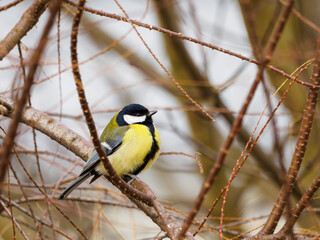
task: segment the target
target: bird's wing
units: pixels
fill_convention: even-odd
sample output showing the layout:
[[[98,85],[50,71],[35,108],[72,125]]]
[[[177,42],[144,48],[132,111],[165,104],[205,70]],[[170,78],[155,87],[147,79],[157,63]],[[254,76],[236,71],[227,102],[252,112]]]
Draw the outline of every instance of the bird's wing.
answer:
[[[125,133],[128,129],[128,128],[129,127],[125,126],[123,127],[119,127],[116,129],[107,134],[106,139],[106,140],[101,142],[102,148],[105,151],[107,156],[111,155],[111,154],[119,148],[122,143],[122,140]],[[89,172],[94,169],[97,164],[98,164],[100,160],[99,155],[98,155],[96,150],[94,150],[86,164],[83,169],[79,176],[81,176]]]

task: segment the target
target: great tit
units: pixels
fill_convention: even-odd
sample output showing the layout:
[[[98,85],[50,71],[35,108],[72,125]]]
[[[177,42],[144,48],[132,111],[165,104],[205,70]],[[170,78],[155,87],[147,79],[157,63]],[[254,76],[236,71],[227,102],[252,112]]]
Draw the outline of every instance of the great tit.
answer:
[[[158,131],[153,124],[152,116],[158,111],[151,111],[139,104],[131,104],[126,106],[113,117],[102,133],[100,139],[102,147],[106,153],[110,162],[117,173],[120,177],[127,181],[141,172],[151,167],[151,166],[158,157],[161,143]],[[64,199],[77,187],[84,181],[91,176],[93,176],[90,182],[91,183],[101,176],[107,174],[107,173],[95,149],[94,150],[79,176],[59,197],[59,199]]]

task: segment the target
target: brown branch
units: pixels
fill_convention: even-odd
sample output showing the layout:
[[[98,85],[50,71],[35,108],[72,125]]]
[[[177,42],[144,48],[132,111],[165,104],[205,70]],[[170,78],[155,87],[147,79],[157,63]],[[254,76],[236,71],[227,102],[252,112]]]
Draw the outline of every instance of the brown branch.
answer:
[[[286,183],[282,187],[279,194],[278,198],[273,208],[265,225],[261,231],[260,231],[259,235],[270,234],[274,231],[288,201],[291,192],[296,181],[299,170],[304,157],[305,152],[307,147],[309,135],[311,130],[313,118],[315,113],[318,94],[318,88],[310,88],[309,91],[306,105],[304,111],[303,118],[301,123],[299,132],[298,139],[293,157],[292,156],[292,161],[286,177]],[[311,81],[313,85],[319,85],[320,81],[320,40],[318,40],[317,53],[312,76]]]
[[[303,195],[300,200],[297,204],[294,209],[289,212],[289,216],[285,224],[278,234],[281,238],[289,234],[292,230],[297,220],[304,209],[309,203],[310,200],[316,191],[319,189],[320,185],[320,171],[317,176],[313,181],[311,185]]]
[[[262,235],[257,238],[252,237],[246,238],[243,239],[247,240],[257,240],[255,239],[264,240],[293,240],[292,236],[290,236],[280,237],[279,235],[275,234],[270,234],[266,235]],[[294,236],[295,238],[293,239],[298,240],[311,240],[318,239],[319,235],[314,235],[313,237],[301,236]]]
[[[40,131],[71,151],[83,159],[87,159],[93,151],[93,146],[79,135],[68,128],[58,121],[51,118],[47,115],[31,107],[24,110],[21,118],[22,122]],[[149,196],[151,195],[152,203],[153,208],[143,203],[133,195],[126,194],[131,201],[133,202],[163,230],[174,239],[181,227],[176,219],[172,216],[168,214],[166,210],[158,203],[148,186],[142,182],[136,180],[131,183],[136,191],[143,192]],[[12,117],[15,107],[12,101],[7,98],[1,97],[0,100],[0,112],[5,112],[7,113],[3,116]],[[8,113],[7,106],[11,109],[11,113]],[[187,233],[187,237],[191,237],[191,233]]]
[[[107,177],[110,182],[114,185],[124,194],[129,196],[133,196],[139,200],[147,204],[151,205],[153,200],[150,196],[136,190],[129,185],[121,178],[116,173],[102,148],[92,116],[87,102],[85,94],[78,65],[77,48],[77,39],[79,26],[85,0],[80,0],[74,19],[72,27],[71,40],[71,51],[72,69],[81,107],[87,123],[91,136],[92,141],[99,156],[107,172]]]
[[[243,119],[256,90],[259,83],[262,78],[264,71],[265,67],[270,61],[276,45],[279,39],[279,37],[289,16],[294,1],[292,0],[285,9],[275,28],[275,31],[267,48],[266,53],[261,65],[260,64],[258,72],[245,101],[238,116],[234,122],[231,130],[223,146],[220,151],[217,159],[210,171],[195,202],[192,210],[186,219],[178,239],[183,239],[185,231],[188,229],[199,210],[202,204],[207,193],[212,185],[220,170],[223,164],[225,158],[233,142],[235,136],[238,132],[242,124]]]
[[[120,21],[127,22],[150,30],[154,30],[163,33],[172,37],[175,37],[198,44],[205,47],[236,57],[240,59],[257,65],[262,64],[256,60],[231,51],[214,45],[182,34],[182,33],[175,32],[167,29],[152,25],[145,23],[126,17],[111,13],[108,13],[100,10],[94,9],[88,7],[84,7],[84,10],[93,14],[110,18]],[[293,80],[294,78],[290,75],[279,69],[271,65],[266,64],[268,65],[264,66],[268,69],[273,71],[279,74],[288,79]],[[294,81],[305,86],[311,87],[320,88],[320,86],[316,86],[310,83],[305,82],[297,79]],[[69,0],[64,0],[64,2],[73,6],[77,6],[77,3]]]
[[[4,202],[0,199],[0,206],[2,206],[9,216],[12,217],[13,221],[15,225],[19,230],[21,234],[24,238],[28,240],[29,239],[24,231],[20,226],[12,214],[9,209],[8,210]]]
[[[24,0],[17,0],[15,1],[14,1],[4,6],[0,7],[0,11],[4,11],[14,6],[23,1]]]
[[[16,232],[15,228],[13,212],[12,207],[11,190],[10,173],[10,171],[7,171],[7,180],[8,178],[7,184],[8,182],[7,188],[8,202],[8,206],[10,211],[12,226],[12,231],[13,239],[16,239]],[[5,210],[4,207],[3,210]],[[1,206],[0,208],[1,210]]]
[[[294,85],[294,80],[292,80],[289,85],[285,92],[282,96],[277,105],[273,110],[268,118],[267,122],[264,125],[260,131],[257,135],[256,139],[253,142],[253,138],[255,134],[256,128],[255,129],[252,134],[241,154],[237,161],[236,165],[234,168],[228,183],[221,191],[219,195],[216,199],[212,205],[205,218],[201,223],[197,230],[194,234],[194,236],[197,234],[208,219],[220,199],[225,192],[226,191],[227,191],[230,184],[235,178],[240,170],[243,166],[254,149],[258,141],[271,120],[273,119],[273,117],[288,93],[289,93],[290,88]],[[297,75],[295,76],[296,78],[301,75],[302,72],[308,69],[311,64],[311,62],[309,66],[309,64],[300,69]],[[243,156],[246,151],[248,151],[247,152],[243,159],[241,163],[240,164],[240,160]],[[249,148],[249,144],[251,143],[252,141],[252,143]],[[257,127],[258,123],[256,126]]]
[[[83,239],[87,239],[87,238],[83,232],[80,229],[58,206],[53,200],[52,198],[47,195],[45,191],[40,188],[40,187],[31,176],[24,165],[19,156],[15,150],[15,147],[13,147],[13,150],[18,161],[24,172],[27,176],[29,180],[33,183],[41,194],[45,197],[48,202],[50,202],[53,207],[71,224],[80,234],[83,238]]]
[[[42,53],[47,42],[47,37],[53,25],[56,13],[58,8],[56,7],[52,11],[49,19],[48,20],[40,39],[38,46],[32,55],[29,66],[29,71],[24,85],[22,94],[17,104],[16,108],[15,115],[12,120],[7,134],[3,142],[3,146],[0,150],[0,183],[2,183],[4,179],[9,160],[9,157],[16,133],[18,125],[20,121],[24,107],[27,101],[31,87],[33,83],[33,79]]]
[[[304,16],[297,10],[294,8],[293,7],[292,12],[293,14],[303,22],[303,23],[319,33],[320,33],[320,27],[316,24],[312,22],[312,21],[308,19]],[[281,4],[285,5],[286,4],[285,0],[278,0]]]
[[[21,121],[27,125],[43,133],[78,156],[86,161],[89,157],[92,151],[92,144],[84,139],[78,134],[66,127],[65,125],[46,114],[32,107],[27,107],[23,112],[21,117]],[[13,118],[16,104],[11,100],[0,95],[0,113],[7,117]]]
[[[147,186],[140,181],[132,181],[135,182],[139,182],[142,184],[136,186],[138,190],[128,185],[124,180],[119,177],[113,168],[101,146],[97,133],[93,119],[89,109],[84,90],[78,65],[77,48],[77,39],[79,26],[85,2],[85,0],[80,0],[77,9],[73,22],[72,28],[71,41],[71,52],[72,68],[81,107],[91,134],[91,138],[94,144],[96,150],[107,172],[107,178],[121,191],[133,201],[139,205],[143,203],[147,205],[153,206],[153,207],[157,214],[152,218],[155,222],[159,223],[160,228],[166,232],[170,238],[174,239],[173,231],[166,218],[164,214],[164,210],[161,206],[157,201],[156,198],[152,192]],[[145,212],[150,214],[150,211]]]
[[[16,24],[2,41],[0,41],[0,62],[16,45],[28,32],[28,31],[32,29],[38,21],[40,17],[45,10],[50,0],[34,0],[31,5],[23,14],[21,18],[17,24]]]
[[[158,64],[165,72],[174,84],[178,89],[185,97],[187,99],[196,107],[200,110],[202,114],[203,114],[207,117],[212,121],[214,122],[215,120],[212,115],[211,115],[194,99],[181,85],[175,78],[171,73],[162,63],[148,45],[142,37],[140,33],[138,31],[136,27],[133,23],[130,23],[132,27],[140,39],[141,41],[153,58]],[[119,3],[117,0],[114,0],[124,14],[129,19],[128,15],[121,5]]]
[[[15,170],[12,166],[11,163],[9,163],[10,169],[14,176],[18,184],[19,188],[21,192],[21,194],[25,200],[26,203],[30,212],[30,215],[33,220],[37,230],[37,231],[41,230],[39,228],[39,224],[34,213],[27,196],[25,192],[21,182]]]
[[[44,225],[51,229],[52,230],[60,234],[68,239],[73,240],[76,238],[72,238],[66,234],[63,230],[61,230],[58,228],[54,227],[49,223],[45,221],[45,220],[33,215],[31,212],[24,208],[19,204],[15,202],[12,202],[12,206],[16,208],[16,209],[22,213],[23,213],[28,216],[34,218],[35,221],[39,222]],[[0,196],[0,199],[5,203],[9,202],[8,201],[4,196]],[[26,222],[27,221],[23,221],[22,224],[25,224]]]
[[[22,70],[22,74],[24,82],[28,81],[27,80],[26,71],[23,56],[21,48],[21,45],[20,40],[17,45],[18,49],[20,62],[20,66]],[[32,129],[33,138],[34,142],[35,150],[36,154],[35,154],[37,161],[38,170],[40,170],[39,159],[39,157],[37,153],[36,134],[34,129]],[[42,225],[41,223],[39,228],[38,226],[37,232],[37,236],[41,238],[43,238],[42,233]],[[28,99],[28,106],[31,106],[31,98],[29,94]],[[40,177],[43,183],[44,183],[43,178],[41,171],[40,172]],[[10,168],[12,169],[12,167],[10,164]],[[45,187],[44,190],[46,191]],[[43,185],[45,184],[41,184]],[[47,202],[46,204],[48,204]],[[9,185],[9,182],[8,183]]]
[[[155,71],[148,62],[143,60],[135,55],[131,55],[126,59],[129,63],[137,68],[144,73],[147,77],[147,81],[153,80],[153,84],[156,83],[161,85],[164,89],[172,94],[173,92],[175,96],[177,92],[174,87],[167,82],[161,81],[163,77],[160,77],[160,74]],[[206,102],[210,102],[219,108],[208,108],[211,109],[221,109],[220,112],[224,113],[223,116],[227,121],[231,125],[234,121],[234,117],[230,114],[225,113],[234,113],[227,109],[221,100],[215,89],[207,82],[202,81],[198,81],[192,86],[199,86],[197,89],[201,92],[201,96],[206,96],[206,99],[200,100]],[[268,172],[270,179],[280,186],[282,185],[282,181],[278,178],[278,172],[276,167],[270,160],[269,156],[265,153],[263,151],[261,147],[257,145],[254,150],[252,154],[259,165]],[[117,39],[110,38],[110,36],[100,29],[92,29],[92,22],[86,22],[85,25],[87,25],[88,31],[90,28],[90,36],[93,35],[92,39],[97,43],[105,42],[112,43],[112,48],[121,55],[125,54],[131,50],[127,48],[122,44],[118,42],[121,39],[115,40]],[[238,139],[245,145],[249,136],[246,130],[242,128],[238,134]],[[198,108],[191,106],[183,108],[186,110],[194,111]],[[215,156],[211,154],[207,153],[204,155],[211,156]],[[163,108],[166,110],[172,110],[172,108]],[[188,68],[186,68],[184,72],[189,72]],[[201,152],[206,151],[202,148]],[[99,54],[105,51],[103,49]],[[171,29],[173,27],[165,27]],[[157,80],[155,83],[153,79]],[[208,95],[208,88],[210,93]],[[198,93],[196,97],[200,95]],[[179,97],[178,100],[182,100]],[[85,20],[85,15],[83,20]],[[97,54],[93,56],[97,56]]]
[[[255,23],[253,15],[252,2],[244,0],[239,0],[239,4],[241,8],[242,12],[242,13],[248,34],[252,49],[255,59],[260,60],[262,59],[262,48],[260,43],[259,42],[256,30],[256,23]]]
[[[176,219],[171,215],[169,215],[165,208],[157,201],[152,191],[145,183],[138,179],[135,179],[131,184],[134,188],[138,189],[143,192],[144,192],[149,195],[154,196],[153,204],[153,208],[152,208],[145,204],[140,201],[139,201],[134,198],[130,198],[132,202],[133,202],[149,216],[168,236],[171,239],[177,239],[179,233],[182,226],[182,224]],[[190,232],[187,232],[185,239],[189,240],[194,239],[195,239]]]
[[[32,132],[34,145],[35,154],[37,169],[40,177],[41,183],[45,193],[47,194],[47,191],[45,187],[44,186],[44,180],[42,172],[40,165],[38,151],[38,147],[36,139],[36,132],[34,128],[32,128]],[[25,83],[27,80],[27,78],[25,70],[25,66],[20,42],[17,44],[18,48],[20,62],[20,66],[22,70],[22,75]],[[45,218],[47,214],[48,213],[51,223],[53,226],[53,221],[51,212],[49,207],[51,203],[47,202],[46,201],[47,208],[45,212],[44,213],[44,217],[42,218]],[[40,226],[37,232],[36,236],[42,238],[43,238],[41,229],[42,231],[43,226],[41,223]],[[28,97],[28,106],[32,106],[30,94]],[[56,239],[56,236],[54,231],[52,231],[53,235],[53,238]]]
[[[253,9],[252,2],[244,0],[239,0],[239,2],[241,9],[243,13],[243,17],[247,28],[249,38],[253,52],[254,57],[258,60],[262,60],[262,47],[260,43],[259,42],[257,34],[257,29],[253,14],[254,10]],[[279,165],[280,165],[282,171],[285,172],[285,167],[284,167],[282,150],[280,145],[279,136],[277,129],[277,123],[275,118],[271,119],[273,133],[274,137],[274,147],[278,154]],[[270,97],[269,89],[267,88],[265,79],[263,78],[262,80],[262,84],[265,94],[267,102],[269,101],[269,95]],[[273,107],[271,102],[269,102],[268,107],[270,112],[272,112]],[[267,35],[266,32],[265,35]]]

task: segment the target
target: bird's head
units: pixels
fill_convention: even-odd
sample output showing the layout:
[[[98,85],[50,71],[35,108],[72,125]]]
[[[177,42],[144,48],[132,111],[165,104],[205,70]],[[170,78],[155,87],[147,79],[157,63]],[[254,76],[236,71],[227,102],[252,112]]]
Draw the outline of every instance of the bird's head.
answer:
[[[152,124],[152,115],[153,115],[158,111],[150,111],[146,108],[143,106],[139,104],[132,104],[125,106],[118,114],[116,120],[119,126],[122,126],[134,124]]]

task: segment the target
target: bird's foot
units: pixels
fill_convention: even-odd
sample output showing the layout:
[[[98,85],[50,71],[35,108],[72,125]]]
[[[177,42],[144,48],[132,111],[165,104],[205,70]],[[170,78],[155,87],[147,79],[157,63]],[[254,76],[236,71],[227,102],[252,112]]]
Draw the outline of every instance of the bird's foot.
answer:
[[[126,174],[125,176],[124,174],[123,180],[129,184],[134,180],[136,179],[140,179],[135,175],[131,174]]]

